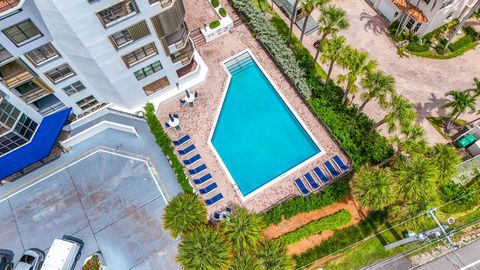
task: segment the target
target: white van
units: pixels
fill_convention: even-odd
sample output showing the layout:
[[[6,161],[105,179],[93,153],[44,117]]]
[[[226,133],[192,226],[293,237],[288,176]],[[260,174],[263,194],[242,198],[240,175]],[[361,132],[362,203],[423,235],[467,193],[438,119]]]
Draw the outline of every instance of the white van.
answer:
[[[64,235],[62,239],[55,239],[52,245],[49,249],[41,270],[73,270],[77,261],[81,258],[81,251],[83,247],[83,241],[79,239],[69,236]]]

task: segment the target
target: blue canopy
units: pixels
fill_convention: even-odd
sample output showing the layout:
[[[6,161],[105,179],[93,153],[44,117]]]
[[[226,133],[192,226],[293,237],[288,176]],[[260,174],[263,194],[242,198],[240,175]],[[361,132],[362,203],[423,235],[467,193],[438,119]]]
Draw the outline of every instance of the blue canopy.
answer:
[[[0,180],[5,178],[49,156],[50,153],[63,127],[65,122],[70,114],[72,108],[68,108],[49,115],[43,118],[43,119],[30,142],[0,157]]]

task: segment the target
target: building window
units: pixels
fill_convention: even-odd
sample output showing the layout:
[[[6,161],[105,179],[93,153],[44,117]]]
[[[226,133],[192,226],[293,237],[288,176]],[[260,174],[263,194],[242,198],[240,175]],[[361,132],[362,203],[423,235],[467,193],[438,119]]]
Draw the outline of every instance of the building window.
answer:
[[[26,53],[26,56],[33,64],[37,66],[42,64],[48,61],[56,58],[59,57],[59,53],[56,50],[51,43],[46,44]]]
[[[428,5],[429,4],[431,0],[422,0]]]
[[[408,29],[411,29],[415,23],[415,20],[412,18],[410,18],[406,25],[407,30]]]
[[[453,15],[455,11],[451,11],[453,12],[450,12],[446,18],[446,20],[450,19]]]
[[[89,96],[75,103],[84,111],[90,108],[99,103],[93,96]]]
[[[124,0],[100,11],[96,13],[105,28],[120,20],[134,14],[138,13],[137,6],[133,0]]]
[[[17,120],[20,115],[20,111],[7,101],[7,100],[3,98],[1,99],[0,100],[0,135],[1,135],[11,130],[15,124]]]
[[[22,114],[19,121],[15,127],[14,131],[15,130],[17,134],[23,137],[28,140],[32,137],[38,124],[24,114]]]
[[[161,70],[162,70],[162,66],[159,60],[141,69],[134,72],[135,77],[136,75],[137,80],[141,80]]]
[[[80,92],[86,89],[86,88],[81,81],[79,81],[72,83],[73,84],[67,86],[61,89],[69,96],[73,96],[72,95]]]
[[[9,59],[13,57],[12,53],[11,55],[0,43],[0,63]]]
[[[29,42],[41,37],[42,35],[38,28],[33,24],[31,20],[27,20],[15,25],[10,27],[3,30],[4,34],[18,47],[23,45]]]
[[[422,23],[417,23],[417,25],[415,25],[413,32],[415,32],[416,33],[419,29],[421,27]]]
[[[64,64],[51,70],[45,73],[45,74],[53,83],[57,83],[70,77],[75,75],[75,73],[70,67],[68,64]]]
[[[127,28],[115,33],[110,36],[110,39],[112,43],[117,49],[136,40],[137,40],[150,34],[150,32],[145,21],[142,21],[134,25],[132,25]]]
[[[122,58],[125,63],[127,67],[130,67],[144,60],[145,60],[149,57],[157,54],[157,51],[155,46],[154,43],[151,43],[138,49],[123,56]]]
[[[440,9],[442,9],[448,6],[453,3],[453,0],[444,0],[444,1]]]
[[[158,91],[169,86],[170,85],[169,81],[167,77],[162,77],[162,78],[154,82],[149,84],[144,87],[143,88],[146,95],[150,95],[153,94]]]

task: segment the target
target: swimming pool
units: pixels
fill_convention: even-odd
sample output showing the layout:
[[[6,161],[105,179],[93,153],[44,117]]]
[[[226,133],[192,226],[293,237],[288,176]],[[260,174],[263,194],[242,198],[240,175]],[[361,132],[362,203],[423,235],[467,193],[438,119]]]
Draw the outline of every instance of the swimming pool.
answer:
[[[266,76],[249,51],[246,51],[229,60],[225,61],[223,65],[231,76],[230,80],[211,140],[212,145],[230,177],[235,182],[244,198],[277,179],[321,152],[320,148],[305,129]]]

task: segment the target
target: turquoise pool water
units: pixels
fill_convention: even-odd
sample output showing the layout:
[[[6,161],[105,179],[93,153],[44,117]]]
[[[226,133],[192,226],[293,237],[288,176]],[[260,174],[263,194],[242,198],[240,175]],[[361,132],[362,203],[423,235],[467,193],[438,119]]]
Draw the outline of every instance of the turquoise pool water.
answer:
[[[232,76],[212,139],[212,144],[240,189],[243,196],[247,195],[311,157],[317,154],[321,151],[296,118],[249,54],[245,53],[224,64]]]

